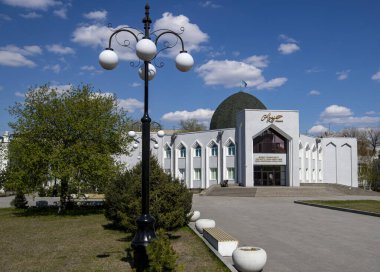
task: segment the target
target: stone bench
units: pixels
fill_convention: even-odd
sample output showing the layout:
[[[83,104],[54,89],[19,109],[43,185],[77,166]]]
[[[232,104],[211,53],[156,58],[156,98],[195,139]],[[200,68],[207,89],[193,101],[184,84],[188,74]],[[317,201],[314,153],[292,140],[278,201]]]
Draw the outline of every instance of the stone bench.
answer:
[[[215,227],[216,228],[204,228],[203,231],[203,236],[221,255],[225,257],[226,256],[232,256],[233,251],[237,248],[238,244],[238,241],[230,235],[219,228]]]

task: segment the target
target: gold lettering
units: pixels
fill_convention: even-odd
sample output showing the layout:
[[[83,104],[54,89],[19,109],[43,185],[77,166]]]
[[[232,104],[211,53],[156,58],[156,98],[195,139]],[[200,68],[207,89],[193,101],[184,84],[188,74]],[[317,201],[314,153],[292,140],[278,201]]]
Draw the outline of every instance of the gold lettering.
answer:
[[[261,119],[261,121],[265,121],[265,119],[267,123],[279,122],[283,122],[282,118],[284,117],[281,115],[272,116],[272,114],[270,113],[263,115]]]

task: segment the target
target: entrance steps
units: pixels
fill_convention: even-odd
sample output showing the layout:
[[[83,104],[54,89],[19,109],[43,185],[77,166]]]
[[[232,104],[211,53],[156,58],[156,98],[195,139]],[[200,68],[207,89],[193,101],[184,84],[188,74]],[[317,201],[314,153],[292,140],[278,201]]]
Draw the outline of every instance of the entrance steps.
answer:
[[[265,186],[249,187],[243,187],[236,185],[232,185],[228,187],[221,187],[218,185],[214,185],[207,189],[202,191],[201,195],[214,196],[221,196],[244,197],[316,197],[352,195],[380,195],[379,193],[366,191],[362,189],[356,188],[351,188],[351,189],[347,186],[332,184],[308,184],[306,185],[302,184],[298,187],[292,187],[274,186],[269,187]]]

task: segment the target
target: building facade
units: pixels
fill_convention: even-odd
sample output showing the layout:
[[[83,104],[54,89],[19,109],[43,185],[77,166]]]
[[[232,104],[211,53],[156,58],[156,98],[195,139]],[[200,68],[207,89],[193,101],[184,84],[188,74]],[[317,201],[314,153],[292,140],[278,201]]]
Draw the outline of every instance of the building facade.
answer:
[[[188,188],[207,188],[214,184],[219,184],[225,180],[245,187],[266,186],[298,186],[302,183],[332,183],[358,187],[358,174],[357,143],[355,138],[316,138],[300,134],[299,127],[299,112],[295,110],[269,110],[257,103],[256,97],[252,107],[259,105],[260,109],[239,109],[239,97],[245,101],[243,107],[247,106],[246,100],[252,95],[240,92],[226,99],[215,112],[212,120],[221,120],[218,122],[211,122],[214,129],[204,131],[166,135],[161,139],[157,139],[159,146],[158,150],[151,150],[156,155],[164,170],[184,182]],[[127,158],[123,158],[132,167],[141,157],[141,145]],[[234,109],[227,112],[227,116],[223,116],[225,112],[218,111],[225,105],[233,105]],[[235,118],[230,118],[231,114],[235,114]]]

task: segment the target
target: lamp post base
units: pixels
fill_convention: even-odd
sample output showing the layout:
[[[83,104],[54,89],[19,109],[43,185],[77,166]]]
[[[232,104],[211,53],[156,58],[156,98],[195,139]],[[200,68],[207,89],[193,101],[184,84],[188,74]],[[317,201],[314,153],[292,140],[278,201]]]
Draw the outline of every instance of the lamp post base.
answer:
[[[134,265],[137,271],[142,271],[149,266],[148,256],[147,255],[146,248],[150,242],[156,238],[154,227],[155,219],[148,214],[142,214],[136,221],[138,229],[132,241],[131,245],[134,251]]]

